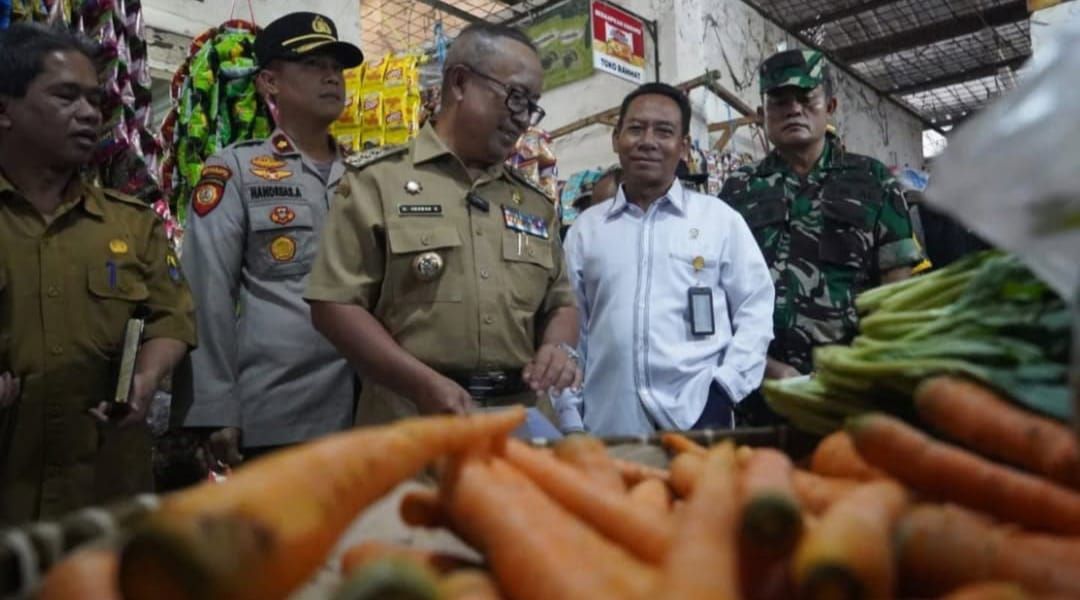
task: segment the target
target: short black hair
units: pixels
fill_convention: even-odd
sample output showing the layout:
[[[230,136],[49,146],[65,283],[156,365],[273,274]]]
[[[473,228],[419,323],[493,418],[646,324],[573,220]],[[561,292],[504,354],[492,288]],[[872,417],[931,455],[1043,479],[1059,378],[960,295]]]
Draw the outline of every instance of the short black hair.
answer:
[[[664,83],[655,82],[643,84],[625,97],[621,105],[616,127],[616,131],[621,130],[625,116],[632,101],[643,95],[660,95],[670,98],[678,105],[681,115],[682,135],[689,134],[691,116],[692,112],[689,100],[686,94],[678,88]]]
[[[44,71],[44,57],[53,52],[76,52],[81,53],[97,65],[100,50],[99,46],[83,36],[62,27],[33,23],[17,23],[0,32],[0,95],[16,98],[24,97],[32,81]]]

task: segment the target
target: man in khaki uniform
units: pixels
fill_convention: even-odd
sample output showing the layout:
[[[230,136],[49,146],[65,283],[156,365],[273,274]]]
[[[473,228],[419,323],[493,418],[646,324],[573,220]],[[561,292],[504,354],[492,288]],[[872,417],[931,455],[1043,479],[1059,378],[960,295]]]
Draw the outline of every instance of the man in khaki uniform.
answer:
[[[577,313],[565,270],[553,205],[535,186],[502,165],[521,133],[544,115],[537,102],[542,85],[542,69],[531,41],[517,30],[489,24],[474,24],[462,31],[450,50],[445,66],[441,109],[434,127],[426,125],[412,143],[366,161],[354,161],[340,184],[305,297],[311,303],[313,323],[365,376],[357,416],[358,423],[378,423],[414,413],[465,412],[478,405],[536,404],[537,394],[578,384],[580,373],[572,347],[577,337]]]
[[[87,183],[78,172],[93,154],[102,120],[99,104],[101,93],[92,58],[96,49],[70,33],[37,25],[16,25],[0,34],[0,372],[9,374],[0,397],[0,525],[57,516],[85,505],[151,490],[150,441],[144,418],[154,391],[195,340],[191,299],[156,215],[144,202]],[[116,388],[116,370],[126,323],[140,305],[146,316],[145,339],[136,362],[129,414],[110,419],[107,408]]]

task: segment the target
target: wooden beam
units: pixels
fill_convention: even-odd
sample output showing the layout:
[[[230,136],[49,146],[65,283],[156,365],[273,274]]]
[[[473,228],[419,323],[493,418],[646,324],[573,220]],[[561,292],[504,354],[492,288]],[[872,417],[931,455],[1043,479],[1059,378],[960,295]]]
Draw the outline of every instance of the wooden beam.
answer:
[[[974,12],[927,26],[909,30],[836,49],[831,53],[836,59],[848,63],[858,63],[922,46],[975,33],[989,27],[996,27],[1024,20],[1029,16],[1025,0],[1014,1],[984,10]]]
[[[792,24],[789,28],[793,30],[800,31],[824,24],[837,21],[877,9],[881,7],[896,3],[899,0],[872,0],[849,7],[829,12],[820,13],[816,17],[808,19]]]
[[[920,82],[893,88],[889,93],[897,95],[907,95],[956,84],[971,81],[998,74],[1000,70],[1006,68],[1016,70],[1031,56],[1026,55],[980,67],[948,74]]]
[[[744,116],[738,118],[716,123],[712,123],[708,125],[708,130],[710,133],[727,129],[736,129],[740,126],[754,124],[758,122],[757,116]]]

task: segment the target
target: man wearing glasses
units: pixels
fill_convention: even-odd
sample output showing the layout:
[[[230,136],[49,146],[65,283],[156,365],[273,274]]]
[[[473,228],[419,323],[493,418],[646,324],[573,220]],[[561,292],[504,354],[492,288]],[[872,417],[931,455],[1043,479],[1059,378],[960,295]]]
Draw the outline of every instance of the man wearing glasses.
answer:
[[[882,162],[846,151],[826,128],[838,105],[828,67],[821,52],[793,50],[775,54],[762,63],[759,74],[764,106],[758,110],[774,149],[760,164],[738,170],[725,183],[720,196],[741,213],[750,226],[770,268],[775,286],[774,335],[765,372],[765,378],[789,378],[813,371],[812,348],[831,343],[848,343],[858,331],[854,297],[867,288],[909,277],[922,255],[914,243],[907,207],[896,180]],[[759,401],[744,402],[740,408],[764,408]]]
[[[576,357],[577,313],[565,270],[553,203],[521,175],[502,166],[520,135],[545,115],[537,103],[542,86],[542,68],[533,43],[518,30],[479,22],[464,29],[452,46],[445,63],[441,107],[433,125],[427,124],[408,146],[386,150],[367,160],[354,160],[339,186],[305,297],[310,302],[314,324],[362,374],[364,381],[357,411],[357,423],[379,423],[414,414],[455,413],[512,404],[537,405],[550,415],[546,391],[576,386],[581,379]]]

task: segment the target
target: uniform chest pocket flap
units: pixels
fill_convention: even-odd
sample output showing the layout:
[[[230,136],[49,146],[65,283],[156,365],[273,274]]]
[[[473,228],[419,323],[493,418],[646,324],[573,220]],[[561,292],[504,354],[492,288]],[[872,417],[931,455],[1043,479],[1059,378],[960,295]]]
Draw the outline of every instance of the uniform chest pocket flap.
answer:
[[[847,195],[838,198],[831,195],[826,195],[821,205],[823,220],[823,227],[819,243],[819,256],[822,261],[838,265],[861,269],[873,251],[872,229],[867,222],[867,207]]]
[[[387,238],[390,250],[385,278],[390,297],[402,303],[459,302],[462,298],[464,265],[460,249],[462,242],[457,229],[451,226],[409,226],[398,223],[387,227]]]
[[[548,270],[554,267],[552,245],[551,241],[511,231],[504,231],[502,239],[502,254],[505,261],[528,263],[536,265]]]
[[[149,290],[138,266],[133,263],[115,263],[110,261],[88,268],[88,289],[92,296],[102,299],[124,300],[131,302],[141,302],[149,299]]]
[[[787,207],[785,202],[783,190],[779,188],[772,188],[749,194],[740,205],[740,210],[750,228],[755,230],[761,228],[778,224],[787,221]]]
[[[313,215],[310,206],[305,203],[270,202],[251,206],[249,212],[252,239],[249,244],[248,260],[254,270],[264,276],[274,278],[304,275],[308,272],[316,249]]]

